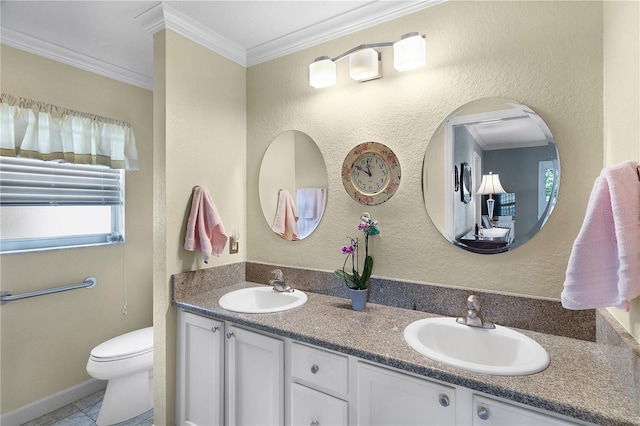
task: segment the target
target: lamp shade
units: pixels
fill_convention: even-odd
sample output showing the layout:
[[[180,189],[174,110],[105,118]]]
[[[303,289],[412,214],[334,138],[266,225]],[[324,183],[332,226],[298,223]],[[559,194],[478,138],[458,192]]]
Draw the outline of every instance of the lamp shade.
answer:
[[[309,70],[310,86],[317,88],[323,88],[331,86],[336,83],[336,64],[327,56],[317,58],[313,63],[309,64]]]
[[[499,178],[499,174],[494,174],[490,173],[487,175],[483,175],[481,183],[476,195],[499,194],[507,193],[502,186]]]
[[[394,44],[394,68],[401,72],[418,68],[424,66],[426,62],[426,43],[424,38],[417,33],[409,33],[402,36],[401,40],[395,43]]]
[[[350,76],[352,79],[361,81],[371,79],[376,77],[379,75],[378,52],[372,48],[364,48],[366,49],[359,50],[349,55],[349,62]]]

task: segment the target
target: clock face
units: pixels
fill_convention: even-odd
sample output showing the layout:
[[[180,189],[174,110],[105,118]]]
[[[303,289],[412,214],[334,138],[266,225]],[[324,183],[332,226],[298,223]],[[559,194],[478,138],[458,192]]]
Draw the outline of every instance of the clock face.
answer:
[[[358,158],[354,164],[352,170],[352,178],[354,185],[360,189],[363,193],[370,194],[375,194],[384,189],[389,179],[389,174],[387,165],[384,159],[373,153],[367,153]]]
[[[397,157],[389,148],[382,144],[375,142],[367,142],[356,146],[348,153],[343,163],[342,174],[343,185],[348,194],[356,201],[365,205],[377,205],[385,202],[396,192],[400,181],[400,167]]]

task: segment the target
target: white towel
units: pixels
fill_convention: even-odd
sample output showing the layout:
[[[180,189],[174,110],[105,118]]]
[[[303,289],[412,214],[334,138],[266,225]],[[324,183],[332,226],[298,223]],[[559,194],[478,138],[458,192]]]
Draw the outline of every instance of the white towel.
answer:
[[[272,227],[273,231],[284,239],[290,241],[294,241],[299,240],[299,234],[297,225],[298,217],[294,200],[288,190],[279,190],[278,199],[278,204],[276,209],[276,213]]]
[[[627,312],[630,308],[629,300],[640,296],[640,181],[637,171],[637,162],[627,161],[603,170],[594,185],[583,224],[573,246],[568,265],[564,287],[561,297],[563,307],[570,309],[587,309],[614,306]]]
[[[326,190],[321,188],[301,188],[296,190],[297,207],[298,217],[299,215],[298,225],[299,237],[302,239],[309,235],[318,225],[322,217],[326,204]]]

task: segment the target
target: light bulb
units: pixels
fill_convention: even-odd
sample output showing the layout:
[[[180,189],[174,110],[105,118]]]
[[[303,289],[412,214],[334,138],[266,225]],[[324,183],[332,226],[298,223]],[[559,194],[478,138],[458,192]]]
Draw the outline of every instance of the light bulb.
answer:
[[[327,56],[317,58],[313,63],[309,65],[310,85],[316,88],[323,88],[331,86],[336,83],[336,64]]]
[[[372,48],[367,48],[355,52],[349,55],[349,62],[350,76],[352,79],[361,81],[371,79],[376,77],[379,75],[378,64],[378,52]]]
[[[426,62],[426,43],[424,38],[417,33],[409,33],[402,36],[401,40],[395,43],[394,44],[394,68],[401,72],[410,70],[424,66]]]

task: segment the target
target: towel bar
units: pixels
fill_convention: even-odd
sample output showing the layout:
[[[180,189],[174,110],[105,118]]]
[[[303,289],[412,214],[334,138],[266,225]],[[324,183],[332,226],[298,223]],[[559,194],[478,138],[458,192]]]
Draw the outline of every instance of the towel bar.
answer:
[[[4,291],[0,293],[0,306],[7,302],[33,297],[65,291],[83,288],[93,288],[97,283],[97,279],[91,276],[86,278],[82,283],[36,291],[14,295],[11,295],[11,293]]]

